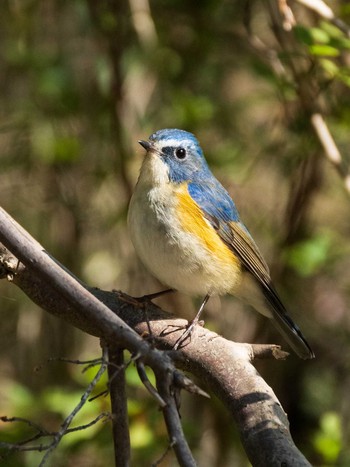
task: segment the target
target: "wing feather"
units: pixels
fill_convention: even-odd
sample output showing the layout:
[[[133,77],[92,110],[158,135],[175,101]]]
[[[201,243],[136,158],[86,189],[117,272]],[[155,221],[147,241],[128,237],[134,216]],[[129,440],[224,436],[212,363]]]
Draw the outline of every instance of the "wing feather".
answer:
[[[289,316],[285,308],[272,284],[269,269],[257,246],[246,228],[240,221],[237,209],[226,191],[221,185],[210,185],[189,184],[189,192],[192,197],[200,207],[204,217],[208,220],[221,239],[240,259],[245,268],[257,281],[261,288],[263,294],[273,313],[274,323],[277,328],[301,358],[313,358],[314,354],[298,327]]]

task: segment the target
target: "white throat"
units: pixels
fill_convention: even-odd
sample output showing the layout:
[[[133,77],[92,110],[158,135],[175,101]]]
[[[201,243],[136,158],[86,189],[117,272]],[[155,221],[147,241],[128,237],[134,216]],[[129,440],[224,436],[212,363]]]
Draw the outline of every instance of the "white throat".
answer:
[[[169,168],[166,163],[162,160],[160,156],[155,153],[150,151],[147,154],[142,164],[138,181],[138,184],[145,185],[157,186],[161,186],[169,183]]]

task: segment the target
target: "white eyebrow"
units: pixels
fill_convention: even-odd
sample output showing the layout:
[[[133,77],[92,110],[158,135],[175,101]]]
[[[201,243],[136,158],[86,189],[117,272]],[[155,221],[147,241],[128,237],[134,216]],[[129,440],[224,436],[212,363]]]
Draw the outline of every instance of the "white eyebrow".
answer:
[[[162,148],[170,146],[171,148],[172,146],[176,147],[188,145],[191,146],[193,145],[193,141],[186,139],[182,140],[176,139],[169,139],[165,140],[162,140],[158,141],[159,146]]]

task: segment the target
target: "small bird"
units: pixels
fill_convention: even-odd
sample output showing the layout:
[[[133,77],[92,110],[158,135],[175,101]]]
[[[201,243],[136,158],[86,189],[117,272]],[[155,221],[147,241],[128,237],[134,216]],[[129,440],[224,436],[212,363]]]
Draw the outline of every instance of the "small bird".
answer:
[[[139,144],[147,151],[129,207],[128,222],[131,239],[139,258],[154,276],[170,288],[194,296],[205,297],[191,325],[176,346],[182,343],[190,334],[209,298],[213,295],[231,294],[241,299],[270,319],[299,357],[305,359],[314,358],[314,354],[298,327],[289,316],[272,283],[268,267],[252,237],[241,220],[235,204],[226,190],[210,171],[199,143],[193,134],[180,129],[163,129],[152,134],[148,141],[140,140]]]

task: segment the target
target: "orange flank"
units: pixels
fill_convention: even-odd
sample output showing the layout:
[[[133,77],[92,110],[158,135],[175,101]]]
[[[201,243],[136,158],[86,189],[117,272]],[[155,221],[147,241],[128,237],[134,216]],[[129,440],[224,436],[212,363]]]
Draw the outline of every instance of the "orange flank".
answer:
[[[193,234],[202,241],[204,245],[209,251],[214,252],[217,259],[225,263],[231,262],[236,265],[238,261],[232,252],[222,241],[214,229],[205,219],[199,206],[191,197],[188,192],[187,185],[183,184],[177,192],[178,203],[176,208],[183,230],[184,230]]]

